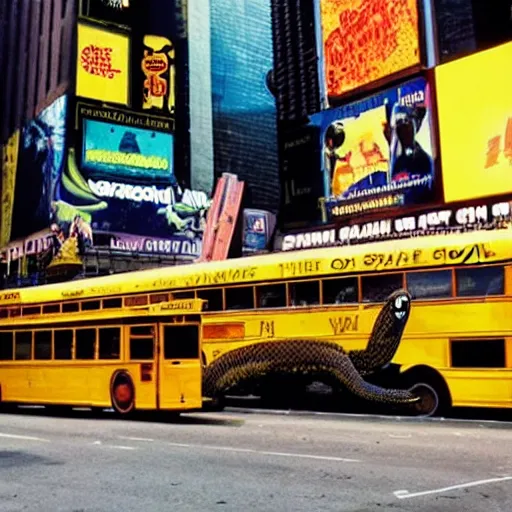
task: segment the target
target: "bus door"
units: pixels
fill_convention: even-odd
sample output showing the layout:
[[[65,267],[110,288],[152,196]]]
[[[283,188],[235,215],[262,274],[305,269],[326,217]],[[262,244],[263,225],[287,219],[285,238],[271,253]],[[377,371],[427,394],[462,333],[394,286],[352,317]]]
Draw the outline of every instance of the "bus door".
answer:
[[[158,383],[159,409],[179,409],[200,408],[202,404],[202,372],[200,342],[200,323],[165,324],[161,323],[159,329],[160,350],[158,358],[159,374]]]

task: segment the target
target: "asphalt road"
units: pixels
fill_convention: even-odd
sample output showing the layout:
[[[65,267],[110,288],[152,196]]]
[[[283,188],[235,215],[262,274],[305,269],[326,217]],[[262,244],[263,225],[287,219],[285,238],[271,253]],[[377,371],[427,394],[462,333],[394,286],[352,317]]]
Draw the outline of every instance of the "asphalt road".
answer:
[[[95,418],[85,413],[56,417],[36,412],[0,416],[0,511],[74,512],[105,511],[309,511],[361,512],[385,511],[511,511],[512,507],[512,425],[504,423],[401,420],[357,417],[292,416],[252,413],[229,413],[184,415],[178,420],[147,418],[127,421],[106,416]]]

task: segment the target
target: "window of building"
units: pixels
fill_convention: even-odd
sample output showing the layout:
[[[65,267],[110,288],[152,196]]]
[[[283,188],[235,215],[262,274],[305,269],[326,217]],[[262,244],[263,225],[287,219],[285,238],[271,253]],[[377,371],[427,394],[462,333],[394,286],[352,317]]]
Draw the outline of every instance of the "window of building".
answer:
[[[305,281],[303,282],[295,282],[289,284],[290,302],[291,306],[301,306],[316,305],[320,304],[320,281]]]
[[[230,287],[225,289],[226,301],[226,310],[235,310],[254,309],[254,288],[251,286],[244,286],[240,287]]]
[[[453,340],[450,342],[451,356],[451,366],[455,368],[503,368],[506,366],[505,351],[505,339],[476,339],[474,340]]]
[[[75,359],[80,360],[90,360],[95,358],[96,330],[89,328],[87,329],[77,329],[75,333],[75,340],[76,344],[75,349]]]
[[[489,267],[462,268],[456,270],[457,296],[465,297],[476,296],[500,295],[504,294],[504,286],[505,280],[504,271],[504,267],[500,266],[491,266]]]
[[[265,285],[257,286],[256,290],[257,294],[257,302],[259,308],[273,308],[286,307],[287,302],[286,291],[286,286],[283,282],[283,284],[279,284]]]
[[[0,334],[0,360],[6,361],[13,360],[14,351],[13,348],[13,332],[8,332],[2,331]]]
[[[363,302],[382,302],[386,300],[391,293],[403,287],[403,273],[396,273],[394,274],[387,274],[368,276],[362,277],[361,281]]]
[[[111,328],[100,328],[98,332],[99,336],[99,359],[120,359],[120,327],[113,327]]]
[[[50,360],[52,357],[52,331],[34,331],[34,359],[39,360]]]
[[[32,359],[32,331],[19,331],[15,333],[15,360],[28,360]]]
[[[59,360],[68,360],[72,359],[73,341],[73,331],[69,329],[63,330],[54,330],[54,359]]]
[[[358,281],[356,277],[343,278],[327,279],[322,281],[323,301],[324,304],[333,304],[356,303],[358,302]]]
[[[222,289],[209,289],[207,290],[201,290],[197,291],[197,298],[207,301],[204,308],[205,311],[221,311],[223,308],[223,294]]]
[[[413,272],[406,274],[407,288],[413,299],[424,299],[447,298],[452,296],[452,274],[451,270],[444,270],[440,271]]]
[[[175,326],[164,326],[164,359],[199,359],[199,333],[197,325],[177,325]]]

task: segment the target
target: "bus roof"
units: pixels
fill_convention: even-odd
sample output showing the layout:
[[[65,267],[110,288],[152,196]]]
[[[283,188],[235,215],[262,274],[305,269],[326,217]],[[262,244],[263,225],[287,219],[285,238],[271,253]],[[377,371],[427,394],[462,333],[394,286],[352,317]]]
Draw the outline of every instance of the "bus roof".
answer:
[[[0,305],[36,303],[140,293],[156,292],[167,289],[191,288],[240,283],[262,282],[284,279],[305,279],[325,276],[429,267],[489,263],[512,259],[512,231],[505,230],[485,231],[443,235],[427,236],[358,245],[284,252],[212,262],[158,268],[117,274],[110,276],[83,279],[62,283],[0,291]]]

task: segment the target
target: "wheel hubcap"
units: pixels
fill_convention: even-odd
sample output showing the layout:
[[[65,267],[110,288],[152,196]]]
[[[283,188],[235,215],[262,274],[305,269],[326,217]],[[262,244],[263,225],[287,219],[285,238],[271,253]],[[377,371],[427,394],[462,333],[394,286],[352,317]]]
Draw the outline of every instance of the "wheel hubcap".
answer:
[[[430,385],[423,383],[417,383],[408,390],[415,395],[420,397],[419,401],[413,405],[413,410],[420,416],[432,416],[437,410],[439,406],[439,397],[436,391]]]

